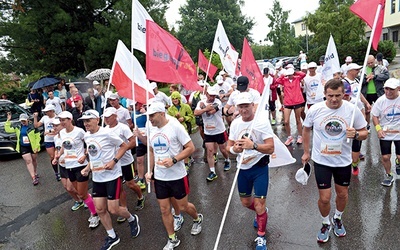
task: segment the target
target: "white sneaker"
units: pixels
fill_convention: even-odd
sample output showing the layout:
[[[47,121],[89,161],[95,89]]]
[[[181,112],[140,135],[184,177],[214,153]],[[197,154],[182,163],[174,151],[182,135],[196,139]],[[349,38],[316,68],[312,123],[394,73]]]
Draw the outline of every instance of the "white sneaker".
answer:
[[[198,235],[202,230],[202,226],[203,216],[202,214],[198,214],[199,218],[199,221],[194,221],[193,224],[191,231],[191,234],[194,235]]]
[[[88,220],[89,222],[89,228],[95,228],[99,225],[100,221],[100,217],[98,216],[94,216],[92,214]]]
[[[184,222],[184,216],[183,218],[182,214],[181,214],[177,216],[175,215],[173,215],[174,221],[174,231],[176,232],[180,230],[182,226],[182,225]]]
[[[175,240],[168,239],[168,241],[166,245],[164,246],[163,250],[173,250],[175,248],[179,246],[180,242],[180,240],[175,236],[176,237]]]

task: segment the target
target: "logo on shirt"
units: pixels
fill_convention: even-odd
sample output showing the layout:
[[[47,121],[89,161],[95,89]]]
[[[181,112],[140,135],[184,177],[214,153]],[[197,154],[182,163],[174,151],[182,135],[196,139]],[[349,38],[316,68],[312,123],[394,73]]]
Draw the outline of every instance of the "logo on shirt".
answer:
[[[65,139],[62,143],[62,146],[65,148],[63,149],[70,150],[73,148],[73,142],[72,140],[68,138],[69,139]]]
[[[152,141],[153,149],[155,154],[164,154],[168,152],[169,148],[170,142],[168,138],[165,134],[159,133],[158,133],[154,135],[151,141]]]
[[[90,141],[88,142],[87,143],[87,149],[89,154],[91,158],[92,159],[96,159],[100,156],[101,152],[101,146],[95,141]]]
[[[342,140],[343,138],[346,134],[345,132],[347,125],[346,121],[342,118],[337,116],[331,116],[326,118],[321,122],[322,134],[325,138],[330,140],[333,141],[338,140]]]

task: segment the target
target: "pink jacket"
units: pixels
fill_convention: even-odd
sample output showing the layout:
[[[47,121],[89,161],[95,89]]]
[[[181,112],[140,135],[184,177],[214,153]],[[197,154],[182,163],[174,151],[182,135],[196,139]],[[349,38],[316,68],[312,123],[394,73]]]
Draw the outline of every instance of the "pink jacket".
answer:
[[[301,84],[301,80],[306,76],[306,74],[300,71],[298,71],[294,73],[292,81],[289,80],[289,78],[282,74],[279,78],[276,79],[276,82],[284,87],[284,106],[292,106],[304,103],[305,101],[302,94]]]

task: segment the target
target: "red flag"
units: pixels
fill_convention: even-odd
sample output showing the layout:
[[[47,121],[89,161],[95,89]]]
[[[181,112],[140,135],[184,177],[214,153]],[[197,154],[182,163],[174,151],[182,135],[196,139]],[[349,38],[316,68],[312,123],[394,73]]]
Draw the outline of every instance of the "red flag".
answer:
[[[264,86],[263,76],[254,58],[252,51],[248,42],[246,38],[244,38],[242,54],[241,65],[240,69],[243,76],[247,76],[250,82],[249,83],[249,87],[250,87],[257,90],[261,93],[263,92]]]
[[[197,76],[196,67],[193,61],[180,42],[168,32],[164,30],[154,22],[146,19],[146,68],[147,78],[152,80],[160,82],[182,84],[186,90],[199,90],[200,88],[197,82]]]
[[[149,92],[149,96],[150,98],[154,97],[149,81],[146,78],[145,72],[138,61],[128,49],[123,42],[119,40],[118,42],[110,78],[110,83],[114,84],[118,92],[118,95],[124,97],[137,101],[141,103],[146,103],[146,88]],[[135,84],[134,88],[135,96],[133,99],[132,92],[132,76]]]
[[[385,0],[357,0],[354,4],[350,6],[350,10],[364,21],[366,22],[368,26],[372,29],[373,27],[374,20],[379,3],[381,6],[376,26],[372,43],[372,47],[376,50],[378,49],[378,45],[382,32],[383,24],[384,20],[385,4]]]
[[[205,72],[207,72],[207,70],[209,62],[207,58],[204,55],[200,49],[199,48],[198,61],[198,67]],[[214,65],[211,63],[210,62],[210,66],[209,70],[208,75],[211,80],[211,82],[214,82],[213,77],[215,74],[218,68]]]

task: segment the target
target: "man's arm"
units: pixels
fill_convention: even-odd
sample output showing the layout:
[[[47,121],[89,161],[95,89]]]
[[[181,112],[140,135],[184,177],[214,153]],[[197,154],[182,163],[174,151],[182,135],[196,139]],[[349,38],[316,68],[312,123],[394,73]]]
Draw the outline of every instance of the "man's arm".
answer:
[[[303,143],[303,151],[304,151],[303,155],[301,159],[302,159],[302,163],[305,163],[309,161],[310,159],[310,145],[311,133],[311,129],[310,127],[306,127],[304,126],[302,131]]]

